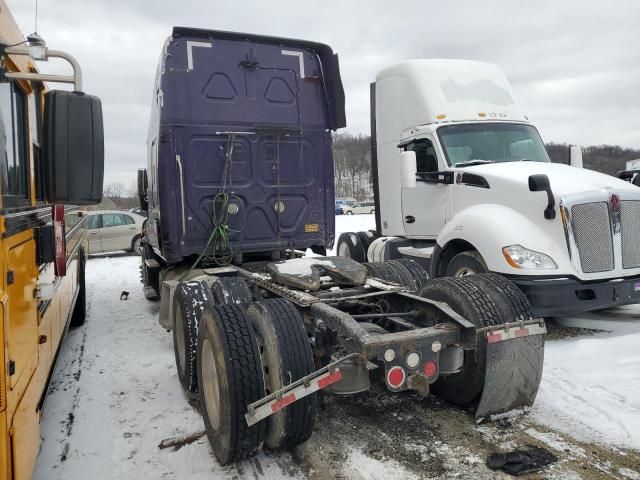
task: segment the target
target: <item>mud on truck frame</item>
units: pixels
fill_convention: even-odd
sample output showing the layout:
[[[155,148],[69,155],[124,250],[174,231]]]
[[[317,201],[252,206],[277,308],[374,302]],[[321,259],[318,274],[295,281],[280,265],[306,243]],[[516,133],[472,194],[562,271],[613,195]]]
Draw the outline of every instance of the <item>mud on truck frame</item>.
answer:
[[[392,393],[412,389],[426,396],[431,390],[457,405],[475,404],[477,419],[533,404],[541,377],[545,328],[543,320],[534,318],[525,295],[509,280],[494,274],[433,280],[414,260],[404,259],[362,264],[348,258],[305,255],[307,248],[320,253],[334,244],[333,169],[330,131],[345,126],[344,100],[337,58],[328,46],[306,41],[176,27],[161,54],[150,128],[148,170],[139,171],[140,197],[149,214],[143,238],[142,278],[147,298],[161,298],[159,320],[164,328],[172,331],[178,376],[189,402],[199,403],[209,440],[219,463],[225,464],[252,456],[261,448],[288,449],[306,441],[313,432],[319,390],[343,396],[369,390],[372,380],[380,377]]]

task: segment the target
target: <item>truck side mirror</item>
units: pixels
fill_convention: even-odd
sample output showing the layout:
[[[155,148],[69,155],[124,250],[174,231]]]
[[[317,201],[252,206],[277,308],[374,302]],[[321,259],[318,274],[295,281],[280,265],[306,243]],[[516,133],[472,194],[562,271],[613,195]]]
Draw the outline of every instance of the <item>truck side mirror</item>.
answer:
[[[550,184],[548,176],[543,174],[539,174],[537,175],[533,175],[529,176],[528,182],[530,191],[534,192],[541,191],[545,191],[550,188]]]
[[[148,188],[148,182],[147,171],[144,167],[137,170],[137,187],[140,206],[143,210],[148,210],[148,198],[147,194]]]
[[[575,167],[582,168],[583,168],[583,165],[582,150],[580,146],[575,146],[575,145],[570,147],[570,165]]]
[[[544,211],[544,218],[550,220],[556,218],[555,205],[555,201],[548,176],[544,174],[536,174],[528,177],[529,190],[533,192],[543,191],[547,191],[548,204]]]
[[[417,168],[416,155],[414,151],[403,151],[400,155],[401,184],[402,188],[416,188],[416,178]]]
[[[102,199],[104,164],[104,139],[101,103],[97,97],[78,92],[52,90],[45,95],[43,149],[44,166],[43,170],[46,200],[52,204],[91,205],[100,203]]]

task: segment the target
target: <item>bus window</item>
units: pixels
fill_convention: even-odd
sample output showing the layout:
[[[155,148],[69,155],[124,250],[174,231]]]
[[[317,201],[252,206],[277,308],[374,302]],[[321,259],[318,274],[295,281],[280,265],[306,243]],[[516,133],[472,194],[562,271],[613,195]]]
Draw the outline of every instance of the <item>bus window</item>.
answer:
[[[28,166],[26,144],[26,99],[24,93],[11,83],[1,83],[0,88],[0,185],[2,191],[3,207],[14,207],[28,204]]]

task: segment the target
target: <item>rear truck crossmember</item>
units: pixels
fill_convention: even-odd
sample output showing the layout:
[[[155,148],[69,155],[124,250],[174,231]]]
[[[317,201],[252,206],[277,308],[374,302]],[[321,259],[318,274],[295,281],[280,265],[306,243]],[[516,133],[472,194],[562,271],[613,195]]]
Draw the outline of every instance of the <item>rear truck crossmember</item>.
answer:
[[[255,286],[292,302],[305,312],[305,316],[315,329],[334,332],[339,345],[339,352],[332,355],[329,364],[293,383],[278,390],[248,406],[246,421],[251,425],[317,391],[328,387],[334,394],[349,394],[367,390],[370,386],[369,369],[384,367],[386,387],[393,392],[413,390],[424,396],[429,395],[430,385],[444,375],[454,375],[462,370],[465,360],[464,352],[486,347],[486,362],[484,374],[484,386],[479,398],[476,419],[481,421],[497,414],[532,405],[536,395],[542,371],[545,325],[542,319],[519,321],[479,328],[456,312],[446,303],[409,293],[402,286],[367,278],[363,285],[336,291],[303,292],[274,283],[268,275],[251,272],[240,267],[235,266],[215,269],[205,269],[191,274],[189,280],[199,280],[209,283],[218,275],[239,275]],[[413,309],[396,313],[400,317],[416,318],[416,308],[427,306],[441,313],[439,321],[432,326],[422,327],[416,322],[411,328],[391,333],[372,333],[352,315],[340,309],[342,302],[369,300],[374,298],[393,303],[394,299],[411,303]],[[164,280],[162,299],[170,300],[177,281]],[[171,321],[171,312],[161,306],[161,318]],[[355,315],[363,319],[368,315]]]
[[[395,392],[412,389],[425,396],[429,393],[429,385],[435,382],[441,374],[454,373],[461,367],[463,351],[477,349],[477,335],[485,335],[487,340],[487,365],[485,375],[485,384],[475,419],[480,422],[492,415],[530,406],[535,398],[539,381],[531,383],[529,377],[507,377],[514,362],[508,355],[518,355],[522,349],[520,343],[534,337],[541,338],[547,331],[542,319],[527,320],[478,329],[443,303],[407,294],[421,301],[425,301],[451,314],[452,322],[439,324],[431,327],[381,335],[371,334],[350,315],[322,302],[313,302],[309,309],[310,315],[338,333],[351,353],[330,363],[309,375],[249,405],[245,417],[249,427],[308,395],[328,387],[335,393],[343,393],[339,387],[341,380],[362,382],[362,376],[351,372],[353,368],[366,370],[364,388],[357,388],[352,392],[365,390],[369,387],[367,370],[377,367],[369,359],[384,365],[386,386],[390,391]],[[540,350],[536,349],[531,359],[540,363],[538,373],[542,370]],[[531,352],[522,352],[525,357],[531,358]],[[510,378],[506,385],[502,385],[504,378]]]

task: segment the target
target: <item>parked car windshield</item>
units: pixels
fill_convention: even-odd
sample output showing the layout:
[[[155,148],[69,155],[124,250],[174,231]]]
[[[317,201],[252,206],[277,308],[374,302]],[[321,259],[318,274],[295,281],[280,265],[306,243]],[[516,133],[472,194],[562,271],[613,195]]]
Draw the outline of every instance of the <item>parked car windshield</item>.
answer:
[[[438,128],[438,135],[447,160],[449,165],[458,167],[487,163],[501,162],[524,161],[551,162],[537,130],[533,126],[519,124],[497,123],[483,123],[479,124],[450,125]]]

